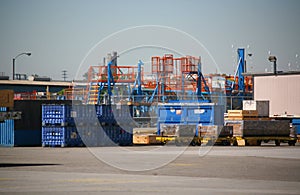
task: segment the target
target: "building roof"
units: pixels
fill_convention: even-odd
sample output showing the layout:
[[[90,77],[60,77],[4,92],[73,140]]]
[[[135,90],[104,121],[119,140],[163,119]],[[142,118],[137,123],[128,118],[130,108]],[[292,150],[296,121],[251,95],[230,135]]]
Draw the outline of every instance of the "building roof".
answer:
[[[68,81],[38,81],[22,80],[0,80],[0,85],[36,85],[57,86],[63,86],[67,87],[72,86],[72,82]]]
[[[274,76],[275,74],[272,72],[264,72],[262,73],[243,73],[244,76],[251,76],[255,77],[260,76]],[[296,75],[300,74],[300,71],[291,71],[285,72],[281,71],[277,71],[277,74],[276,75]]]

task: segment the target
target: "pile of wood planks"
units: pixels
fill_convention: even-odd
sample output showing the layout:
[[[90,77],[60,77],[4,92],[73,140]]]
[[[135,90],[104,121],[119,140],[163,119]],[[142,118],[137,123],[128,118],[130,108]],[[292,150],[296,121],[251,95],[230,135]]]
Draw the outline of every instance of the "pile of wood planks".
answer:
[[[231,120],[242,120],[250,118],[257,118],[258,116],[258,112],[255,110],[228,110],[228,115],[226,119]]]

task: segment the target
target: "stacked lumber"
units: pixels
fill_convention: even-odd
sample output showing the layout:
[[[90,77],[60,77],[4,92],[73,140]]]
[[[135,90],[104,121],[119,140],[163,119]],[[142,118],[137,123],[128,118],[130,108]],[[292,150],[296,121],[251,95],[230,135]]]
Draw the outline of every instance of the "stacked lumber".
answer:
[[[246,119],[257,118],[258,116],[258,112],[255,110],[228,110],[228,114],[226,119],[225,117],[225,120],[242,120]]]

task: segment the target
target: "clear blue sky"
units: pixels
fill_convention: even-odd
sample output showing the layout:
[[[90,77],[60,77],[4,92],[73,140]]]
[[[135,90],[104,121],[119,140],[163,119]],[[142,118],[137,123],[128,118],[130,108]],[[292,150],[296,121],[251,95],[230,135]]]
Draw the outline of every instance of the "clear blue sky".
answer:
[[[11,77],[12,71],[12,59],[18,54],[25,51],[33,52],[31,57],[23,56],[17,59],[16,73],[37,74],[43,76],[49,76],[55,79],[62,79],[62,70],[67,70],[69,79],[74,78],[81,62],[89,50],[98,42],[110,34],[128,27],[143,25],[160,25],[172,27],[186,32],[199,40],[209,51],[214,58],[221,71],[225,73],[233,74],[236,58],[236,47],[250,47],[247,51],[254,54],[248,61],[248,69],[254,72],[272,71],[271,63],[267,60],[269,51],[278,57],[278,70],[299,70],[300,61],[299,57],[300,53],[300,0],[261,0],[241,1],[235,0],[221,1],[215,0],[209,1],[189,0],[185,1],[163,0],[156,1],[130,0],[101,1],[83,0],[0,0],[0,71]],[[94,59],[94,63],[101,63],[103,56],[99,55],[99,59]],[[120,40],[119,44],[124,44],[128,40]],[[132,59],[132,64],[136,63],[137,59]],[[205,58],[202,65],[205,66]],[[147,36],[151,36],[150,31]],[[107,53],[111,51],[103,51]]]

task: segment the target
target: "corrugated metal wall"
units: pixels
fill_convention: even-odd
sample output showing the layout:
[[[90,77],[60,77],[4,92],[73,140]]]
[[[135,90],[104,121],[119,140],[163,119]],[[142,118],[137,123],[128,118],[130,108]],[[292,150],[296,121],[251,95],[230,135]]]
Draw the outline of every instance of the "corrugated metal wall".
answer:
[[[14,120],[5,120],[4,122],[0,123],[0,146],[6,146],[13,147],[14,145]]]
[[[254,100],[270,100],[270,116],[281,115],[281,116],[288,115],[300,116],[300,75],[276,75],[271,76],[254,76]]]

